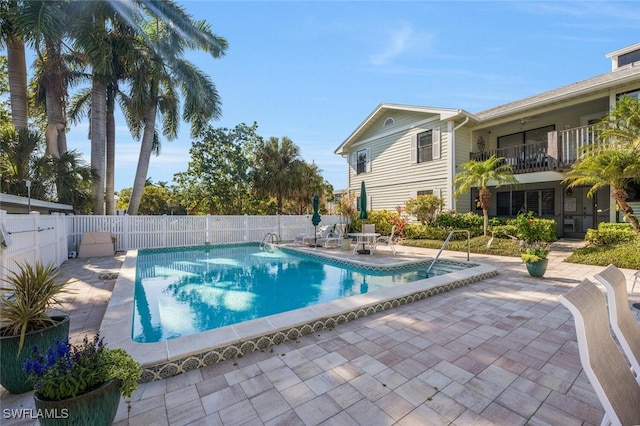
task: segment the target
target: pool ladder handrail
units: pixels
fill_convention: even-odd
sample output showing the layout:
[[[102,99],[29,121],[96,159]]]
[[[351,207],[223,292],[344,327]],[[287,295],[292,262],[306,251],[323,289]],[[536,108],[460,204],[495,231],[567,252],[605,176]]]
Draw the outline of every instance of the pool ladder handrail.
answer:
[[[278,235],[270,232],[266,234],[265,235],[260,245],[260,249],[261,248],[265,247],[268,239],[269,239],[271,244],[279,244],[280,242]]]
[[[426,272],[427,279],[431,270],[434,265],[450,240],[453,235],[457,232],[466,232],[467,236],[467,261],[471,260],[470,259],[470,232],[467,230],[452,230],[447,237],[444,242],[442,246],[430,265]]]

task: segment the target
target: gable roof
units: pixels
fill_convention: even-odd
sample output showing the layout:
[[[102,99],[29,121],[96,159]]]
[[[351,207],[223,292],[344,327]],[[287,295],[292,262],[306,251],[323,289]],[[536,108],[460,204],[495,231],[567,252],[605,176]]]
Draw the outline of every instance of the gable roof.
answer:
[[[387,103],[380,103],[377,107],[351,134],[333,153],[343,154],[345,148],[349,145],[361,134],[369,128],[375,120],[382,115],[386,115],[391,111],[407,111],[435,115],[439,115],[441,120],[452,119],[458,117],[469,117],[477,121],[473,115],[461,109],[439,108],[418,106]]]
[[[634,66],[631,64],[611,72],[574,83],[529,97],[478,112],[474,115],[481,121],[485,121],[516,113],[557,102],[564,101],[586,95],[593,95],[601,92],[605,92],[614,87],[623,85],[630,82],[637,81],[640,83],[640,66]]]

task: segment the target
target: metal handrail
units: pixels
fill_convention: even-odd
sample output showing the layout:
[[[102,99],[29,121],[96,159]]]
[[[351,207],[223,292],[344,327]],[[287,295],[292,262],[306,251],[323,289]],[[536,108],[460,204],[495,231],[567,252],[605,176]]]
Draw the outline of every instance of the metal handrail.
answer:
[[[471,260],[470,259],[470,232],[467,230],[452,230],[447,237],[444,242],[442,246],[430,265],[426,272],[427,279],[431,270],[434,265],[450,240],[453,235],[457,232],[466,232],[467,236],[467,261]]]
[[[277,234],[269,232],[270,233],[265,234],[262,241],[260,245],[260,249],[266,246],[266,243],[267,239],[270,239],[270,243],[273,244],[279,244],[279,238]]]

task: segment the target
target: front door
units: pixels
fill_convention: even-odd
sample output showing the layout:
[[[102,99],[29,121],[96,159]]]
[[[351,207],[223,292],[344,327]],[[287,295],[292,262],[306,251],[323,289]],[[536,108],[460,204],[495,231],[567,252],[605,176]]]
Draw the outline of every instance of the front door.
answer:
[[[599,191],[591,198],[587,196],[590,187],[576,187],[574,188],[565,188],[563,192],[563,210],[561,226],[562,226],[562,236],[569,238],[583,238],[588,229],[593,228],[597,228],[598,223],[609,221],[609,193],[608,189]]]

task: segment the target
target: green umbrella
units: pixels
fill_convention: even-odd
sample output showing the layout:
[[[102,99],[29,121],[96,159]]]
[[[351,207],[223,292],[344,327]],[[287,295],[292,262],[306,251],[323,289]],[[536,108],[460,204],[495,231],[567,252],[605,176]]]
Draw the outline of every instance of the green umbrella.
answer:
[[[314,226],[314,233],[315,237],[314,240],[314,245],[318,244],[317,243],[317,233],[316,229],[317,225],[321,222],[321,217],[318,211],[319,209],[319,198],[316,194],[313,198],[313,206],[314,212],[312,218],[312,223]]]
[[[360,219],[366,219],[368,218],[367,211],[367,198],[365,186],[365,182],[363,180],[361,184],[360,197]]]

